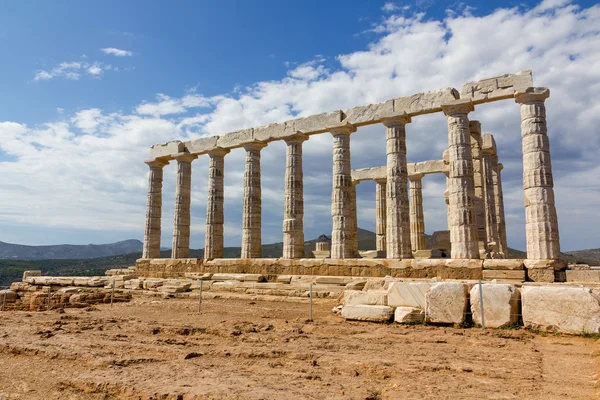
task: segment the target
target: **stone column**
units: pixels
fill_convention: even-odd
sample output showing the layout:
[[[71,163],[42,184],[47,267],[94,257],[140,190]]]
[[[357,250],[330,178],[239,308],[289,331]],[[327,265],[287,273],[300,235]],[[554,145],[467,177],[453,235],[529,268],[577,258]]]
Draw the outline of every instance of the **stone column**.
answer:
[[[147,259],[152,258],[160,258],[161,225],[162,209],[162,195],[163,167],[168,164],[168,161],[158,160],[150,160],[144,162],[150,167],[148,186],[146,219],[142,259],[143,258]]]
[[[411,121],[410,117],[404,113],[383,118],[382,122],[386,127],[387,182],[386,189],[386,205],[387,209],[386,218],[386,258],[412,258],[410,235],[410,224],[408,190],[408,184],[406,152],[406,137],[405,124]]]
[[[426,249],[424,218],[422,192],[422,182],[423,174],[419,174],[417,175],[409,176],[410,184],[410,226],[412,251],[414,252]]]
[[[442,105],[442,109],[448,117],[449,158],[450,166],[448,183],[450,215],[450,237],[452,249],[450,258],[457,259],[480,259],[479,253],[477,230],[473,200],[475,196],[474,192],[473,165],[471,150],[470,133],[468,113],[474,110],[473,105],[469,100],[457,100],[451,103]]]
[[[545,259],[558,260],[560,255],[559,233],[553,186],[553,181],[549,142],[547,134],[546,113],[544,101],[548,98],[550,93],[547,88],[531,88],[515,94],[515,101],[520,104],[521,112],[521,126],[523,157],[523,173],[526,223],[527,259]]]
[[[379,252],[385,252],[386,250],[386,180],[375,180],[376,186],[376,250]]]
[[[498,156],[492,158],[492,168],[494,183],[494,187],[496,210],[497,226],[499,241],[499,251],[507,258],[509,257],[508,253],[505,218],[501,173],[503,167],[502,163],[498,163]]]
[[[352,182],[352,190],[351,194],[352,204],[352,219],[353,223],[352,230],[352,235],[353,241],[352,243],[353,257],[359,257],[358,254],[359,247],[358,244],[358,228],[357,205],[357,188],[358,182]]]
[[[287,145],[286,156],[285,191],[284,216],[283,225],[283,258],[291,259],[304,257],[304,243],[303,220],[304,209],[303,192],[302,146],[304,141],[308,139],[307,135],[299,133],[285,139]]]
[[[444,198],[446,206],[447,212],[447,229],[449,232],[450,228],[450,224],[451,216],[450,212],[449,191],[449,172],[444,172],[444,174],[446,178],[446,188],[444,192]]]
[[[484,190],[485,218],[487,246],[490,251],[499,252],[499,242],[497,226],[496,210],[496,206],[495,202],[496,198],[494,191],[492,162],[491,159],[495,154],[492,146],[483,148],[483,168]]]
[[[260,152],[267,144],[263,142],[255,142],[244,145],[246,152],[246,159],[244,179],[244,193],[242,223],[242,235],[241,258],[260,258],[262,254],[261,243],[261,216],[262,212],[261,201],[261,181],[260,158]]]
[[[482,159],[483,155],[482,150],[482,144],[481,125],[479,121],[472,120],[474,121],[469,121],[469,125],[471,141],[471,149],[473,161],[473,167],[474,189],[475,196],[473,200],[474,204],[477,224],[477,229],[479,241],[479,248],[480,256],[484,256],[487,251],[486,228],[486,220],[483,182],[484,182],[482,171]]]
[[[218,148],[209,152],[209,170],[207,208],[206,213],[206,233],[205,240],[204,259],[208,260],[224,257],[224,156],[231,151],[228,149]]]
[[[350,258],[354,257],[354,247],[355,239],[353,235],[355,223],[353,219],[354,214],[352,205],[354,188],[352,183],[351,170],[350,145],[350,134],[356,131],[356,127],[349,125],[330,128],[330,131],[333,136],[333,154],[332,221],[332,233],[331,258],[335,259]]]
[[[177,162],[176,195],[175,204],[173,233],[172,250],[172,258],[188,258],[190,250],[189,246],[190,234],[190,227],[191,223],[190,218],[191,186],[191,162],[198,157],[187,153],[179,153],[173,157]]]

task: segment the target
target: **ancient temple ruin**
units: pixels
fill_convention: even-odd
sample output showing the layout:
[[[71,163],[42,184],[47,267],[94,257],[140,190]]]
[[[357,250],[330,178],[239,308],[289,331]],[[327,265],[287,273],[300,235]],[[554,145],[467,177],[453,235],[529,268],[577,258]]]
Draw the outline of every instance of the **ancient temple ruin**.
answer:
[[[146,161],[150,169],[143,257],[137,262],[138,271],[159,276],[180,276],[186,272],[248,272],[274,274],[431,277],[480,279],[493,271],[503,271],[502,276],[529,280],[552,281],[563,266],[559,261],[559,237],[544,102],[550,96],[547,88],[533,86],[531,70],[467,83],[459,90],[448,88],[396,98],[380,103],[356,107],[185,142],[177,141],[152,146],[150,160]],[[481,122],[469,120],[468,116],[478,104],[513,99],[520,106],[527,245],[527,260],[510,260],[505,258],[507,246],[500,164],[493,135],[482,133]],[[304,259],[302,146],[304,141],[317,134],[333,134],[332,225],[330,258]],[[287,145],[283,231],[283,257],[279,259],[261,259],[261,149],[276,140],[284,140]],[[225,157],[232,149],[242,147],[246,150],[242,228],[241,259],[224,259],[224,204],[223,181]],[[424,174],[443,173],[447,178],[448,227],[452,252],[448,259],[433,259],[425,248],[421,182]],[[414,117],[442,111],[448,118],[448,149],[440,160],[407,164],[406,151],[407,128]],[[190,210],[192,162],[199,156],[209,156],[209,175],[204,259],[190,259]],[[374,180],[377,184],[377,250],[382,258],[358,258],[356,203],[356,184],[363,180]],[[350,138],[359,126],[383,123],[386,134],[386,165],[382,167],[351,171]],[[177,162],[176,195],[171,259],[160,259],[163,166],[170,162]]]

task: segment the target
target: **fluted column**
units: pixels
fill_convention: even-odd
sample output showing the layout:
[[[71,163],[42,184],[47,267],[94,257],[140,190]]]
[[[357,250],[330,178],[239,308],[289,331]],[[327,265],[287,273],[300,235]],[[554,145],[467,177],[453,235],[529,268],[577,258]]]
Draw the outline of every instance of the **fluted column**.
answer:
[[[411,242],[412,251],[425,250],[426,248],[425,234],[423,206],[422,189],[422,182],[423,174],[419,174],[417,175],[409,176],[410,184],[410,220]]]
[[[483,168],[482,163],[482,159],[483,155],[482,150],[482,144],[481,125],[479,121],[473,120],[469,122],[471,142],[471,149],[473,161],[474,195],[475,193],[474,202],[475,213],[477,224],[477,229],[479,241],[479,247],[480,255],[485,254],[487,250],[486,227],[486,219],[484,193],[484,181],[482,172]]]
[[[304,257],[304,243],[303,220],[304,209],[303,192],[302,146],[304,141],[308,139],[308,136],[300,133],[285,139],[287,145],[286,156],[285,191],[285,196],[283,228],[283,258],[291,259]]]
[[[560,253],[559,233],[553,186],[553,181],[549,141],[547,134],[546,113],[544,101],[549,97],[550,93],[547,88],[529,88],[525,92],[515,93],[515,101],[520,104],[523,159],[523,173],[525,205],[527,249],[527,259],[559,259]]]
[[[386,258],[412,258],[410,235],[410,224],[408,190],[408,179],[406,153],[406,137],[405,124],[412,120],[404,113],[383,118],[382,122],[386,127],[387,182],[386,189],[386,205],[387,209],[386,218]]]
[[[375,180],[376,186],[376,250],[379,252],[385,252],[386,250],[386,180]]]
[[[191,191],[191,175],[192,171],[191,166],[192,161],[198,157],[187,153],[181,153],[173,157],[177,162],[176,192],[173,233],[172,250],[172,258],[188,258],[190,253],[189,243],[190,239],[190,230],[191,220],[190,213]]]
[[[451,216],[450,212],[449,191],[449,172],[444,172],[444,174],[446,178],[446,188],[444,192],[444,198],[446,206],[447,216],[447,230],[450,230],[450,224]]]
[[[354,188],[352,183],[351,170],[350,145],[350,134],[356,131],[356,127],[349,125],[343,125],[343,126],[330,128],[330,131],[333,136],[333,174],[332,178],[333,182],[332,189],[332,232],[331,259],[352,258],[354,255],[354,247],[355,239],[353,235],[355,222],[353,216],[353,204],[352,206]]]
[[[358,252],[359,248],[358,243],[358,228],[357,205],[357,188],[358,182],[353,182],[352,185],[351,197],[352,201],[352,219],[353,223],[352,230],[352,236],[353,240],[352,245],[352,249],[353,257],[358,257]]]
[[[474,192],[473,163],[471,149],[468,113],[473,111],[473,104],[467,100],[458,100],[442,106],[442,110],[448,117],[449,160],[450,164],[448,185],[450,214],[450,223],[451,259],[479,259],[479,255],[477,229],[473,200],[475,196]]]
[[[204,257],[207,260],[218,258],[223,258],[224,254],[224,156],[230,152],[230,149],[217,148],[208,153],[210,158],[209,162],[208,191],[206,217],[206,229]]]
[[[143,251],[142,258],[160,258],[161,225],[162,209],[162,194],[163,172],[163,167],[168,164],[168,161],[158,160],[150,160],[145,162],[149,167],[149,175],[148,186],[146,218]]]
[[[499,240],[497,227],[496,208],[496,197],[494,191],[492,162],[491,159],[494,155],[491,148],[484,148],[482,162],[483,160],[484,195],[485,213],[486,218],[485,222],[486,230],[486,236],[488,248],[492,251],[499,252]]]
[[[244,145],[246,152],[246,159],[244,179],[244,193],[242,223],[242,237],[241,258],[260,258],[262,254],[261,243],[261,216],[262,212],[261,199],[261,182],[260,153],[261,149],[265,147],[267,143],[261,142],[256,142]]]
[[[494,187],[496,210],[497,226],[499,241],[499,252],[503,253],[506,258],[509,258],[508,252],[506,230],[505,213],[504,208],[502,184],[501,173],[503,167],[502,163],[498,163],[498,156],[492,158],[492,166],[494,182]]]

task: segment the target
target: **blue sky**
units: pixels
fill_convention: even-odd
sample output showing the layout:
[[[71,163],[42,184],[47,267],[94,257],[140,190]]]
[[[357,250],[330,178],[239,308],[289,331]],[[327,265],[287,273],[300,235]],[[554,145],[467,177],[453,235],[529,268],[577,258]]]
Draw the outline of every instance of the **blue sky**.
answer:
[[[4,2],[0,7],[0,74],[0,241],[31,244],[111,242],[128,238],[142,238],[145,208],[146,168],[143,162],[151,144],[176,139],[188,139],[286,120],[293,117],[361,105],[403,95],[450,86],[459,88],[466,81],[533,68],[535,85],[550,87],[552,95],[547,104],[563,250],[600,247],[600,217],[597,207],[600,188],[595,156],[600,148],[598,133],[600,111],[596,100],[600,46],[598,31],[600,10],[592,1],[498,2],[441,2],[421,0],[409,2],[361,1],[252,1],[187,2],[105,1]],[[524,238],[518,106],[509,101],[480,107],[472,116],[497,137],[504,173],[510,246],[524,248]],[[323,135],[306,143],[305,168],[307,179],[306,238],[330,232],[329,204],[331,165],[331,139]],[[281,241],[284,146],[275,142],[263,150],[264,242]],[[446,143],[444,116],[436,115],[414,121],[408,128],[409,162],[440,158]],[[243,153],[236,150],[226,157],[226,245],[239,245],[243,164]],[[353,168],[382,165],[386,161],[381,127],[361,128],[352,138]],[[207,162],[202,158],[194,162],[192,248],[203,247]],[[443,178],[428,177],[425,182],[426,232],[444,228]],[[374,185],[359,185],[359,225],[374,230]],[[165,169],[163,245],[169,246],[172,221],[173,165]]]

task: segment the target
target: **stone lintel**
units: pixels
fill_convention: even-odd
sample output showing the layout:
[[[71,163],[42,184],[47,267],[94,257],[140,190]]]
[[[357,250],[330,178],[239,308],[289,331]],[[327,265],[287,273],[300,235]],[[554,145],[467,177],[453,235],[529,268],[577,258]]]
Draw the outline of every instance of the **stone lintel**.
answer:
[[[507,99],[514,97],[517,92],[525,90],[533,86],[532,72],[530,69],[513,74],[508,74],[465,83],[462,88],[460,94],[460,99],[470,99],[474,104],[478,104],[500,100]]]
[[[165,143],[152,145],[151,148],[151,159],[164,159],[168,160],[172,159],[172,154],[181,153],[185,151],[185,147],[184,143],[178,140]]]
[[[409,179],[414,177],[414,179],[420,179],[418,177],[423,175],[448,172],[449,168],[449,164],[443,160],[431,160],[427,161],[407,164],[407,170]],[[351,174],[353,183],[358,183],[369,180],[385,182],[387,181],[387,169],[385,165],[381,167],[375,167],[352,170]]]
[[[515,102],[521,104],[534,101],[539,101],[543,102],[550,96],[550,92],[548,88],[544,87],[529,87],[524,90],[516,92],[514,96],[515,98]]]
[[[494,156],[497,154],[497,149],[496,145],[495,140],[492,134],[488,133],[486,133],[482,135],[482,149],[485,154],[488,154]]]

